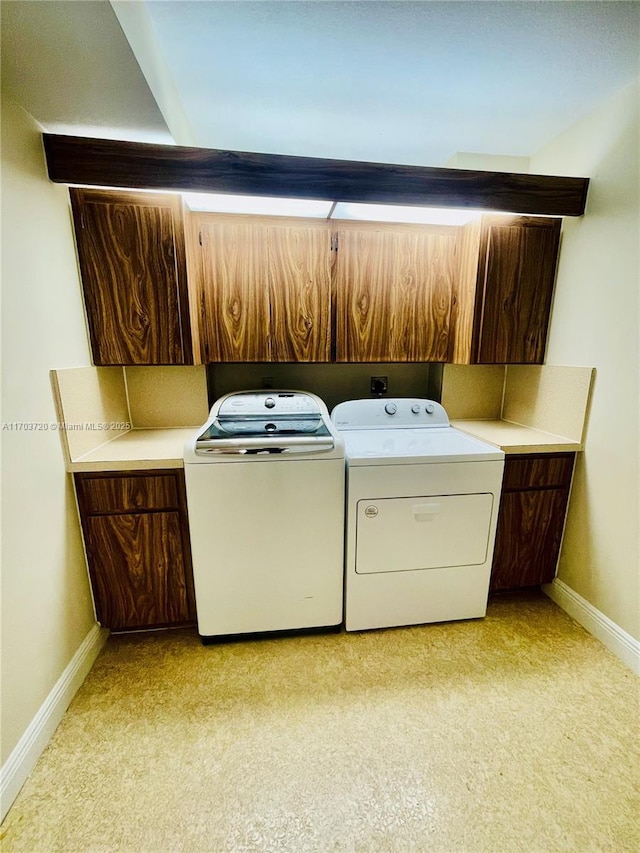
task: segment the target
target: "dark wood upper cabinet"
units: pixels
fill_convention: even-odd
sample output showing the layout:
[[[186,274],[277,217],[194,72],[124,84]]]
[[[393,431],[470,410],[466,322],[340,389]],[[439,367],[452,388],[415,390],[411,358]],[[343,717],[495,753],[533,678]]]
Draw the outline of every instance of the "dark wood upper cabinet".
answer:
[[[268,234],[271,362],[325,362],[331,359],[331,236],[325,224],[275,224],[268,227]]]
[[[250,361],[269,361],[269,301],[267,264],[268,256],[266,243],[250,222],[225,220],[207,215],[198,215],[198,243],[195,248],[200,255],[199,285],[203,324],[200,331],[203,361],[209,362]]]
[[[193,364],[187,286],[184,237],[181,200],[178,196],[141,193],[70,189],[71,199],[88,326],[95,365],[172,364]]]
[[[449,350],[449,334],[455,266],[456,237],[453,229],[421,227],[400,227],[359,224],[352,227],[339,227],[337,235],[337,251],[335,263],[336,303],[336,360],[340,362],[383,362],[446,361]]]
[[[197,301],[201,306],[201,356],[207,362],[254,361],[307,362],[330,360],[331,279],[331,255],[330,232],[325,222],[271,221],[256,217],[229,217],[206,213],[193,215],[191,250],[200,260],[193,265],[196,279]]]
[[[179,196],[148,193],[70,189],[90,339],[95,365],[180,364],[223,362],[383,362],[543,363],[558,252],[561,220],[551,218],[502,215],[482,216],[462,228],[245,216],[184,212]]]
[[[517,363],[542,364],[544,358],[559,247],[561,220],[549,218],[490,216],[483,217],[480,238],[472,349],[472,362],[477,363]]]

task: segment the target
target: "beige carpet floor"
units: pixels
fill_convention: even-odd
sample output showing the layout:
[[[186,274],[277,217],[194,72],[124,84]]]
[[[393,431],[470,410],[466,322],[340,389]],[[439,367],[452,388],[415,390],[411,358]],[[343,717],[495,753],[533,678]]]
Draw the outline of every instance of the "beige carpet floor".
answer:
[[[494,599],[484,620],[362,633],[276,639],[203,647],[193,630],[111,638],[4,822],[3,850],[33,853],[123,851],[128,853],[314,851],[473,853],[477,851],[639,851],[639,680],[544,596]]]

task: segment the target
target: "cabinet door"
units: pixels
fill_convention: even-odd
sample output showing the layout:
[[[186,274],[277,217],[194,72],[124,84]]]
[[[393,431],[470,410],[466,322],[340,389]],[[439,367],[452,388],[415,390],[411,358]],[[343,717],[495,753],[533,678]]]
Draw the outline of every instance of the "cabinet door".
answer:
[[[326,361],[330,360],[331,294],[331,248],[329,227],[322,223],[283,222],[276,224],[267,221],[199,214],[196,222],[201,260],[199,277],[203,320],[202,338],[205,361],[275,361],[298,362]]]
[[[103,626],[116,630],[186,624],[195,621],[195,610],[184,476],[179,468],[144,472],[76,473],[74,478],[97,617]]]
[[[491,591],[538,585],[551,581],[555,575],[564,525],[575,458],[575,453],[508,455],[505,466],[490,586]]]
[[[336,360],[341,362],[418,361],[446,361],[449,347],[449,326],[455,264],[455,239],[453,230],[364,227],[342,228],[338,231],[338,248],[335,266],[336,296]]]
[[[276,362],[318,362],[329,361],[331,357],[331,236],[329,228],[324,225],[275,225],[268,228],[270,319],[270,360]]]
[[[181,203],[177,196],[71,189],[71,196],[77,244],[93,358],[96,365],[159,364],[177,364],[192,363]]]
[[[268,245],[266,230],[245,221],[232,221],[204,215],[199,217],[198,225],[201,250],[201,280],[204,326],[201,332],[204,359],[208,362],[269,361],[270,355],[269,328],[270,324],[269,303]]]
[[[188,622],[190,618],[183,557],[179,513],[174,511],[90,516],[85,520],[86,546],[98,620],[103,626],[115,630],[180,624]]]
[[[495,216],[483,218],[475,316],[474,359],[475,363],[543,363],[558,253],[561,219]]]
[[[490,587],[492,591],[539,585],[550,582],[555,576],[565,517],[568,494],[566,490],[551,489],[504,493],[501,500]]]

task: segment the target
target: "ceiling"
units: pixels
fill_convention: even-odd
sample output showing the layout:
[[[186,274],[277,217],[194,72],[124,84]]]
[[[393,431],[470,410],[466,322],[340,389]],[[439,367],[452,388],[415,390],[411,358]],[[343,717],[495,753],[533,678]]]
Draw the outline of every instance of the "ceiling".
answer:
[[[605,99],[637,77],[640,40],[640,3],[555,0],[548,2],[488,2],[360,0],[139,0],[74,0],[2,0],[2,90],[14,96],[48,131],[139,140],[167,141],[213,148],[436,166],[446,165],[457,151],[527,158]]]
[[[11,95],[48,131],[111,138],[129,138],[141,141],[172,142],[172,137],[149,86],[108,2],[79,2],[4,0],[0,3],[1,27],[2,93]]]

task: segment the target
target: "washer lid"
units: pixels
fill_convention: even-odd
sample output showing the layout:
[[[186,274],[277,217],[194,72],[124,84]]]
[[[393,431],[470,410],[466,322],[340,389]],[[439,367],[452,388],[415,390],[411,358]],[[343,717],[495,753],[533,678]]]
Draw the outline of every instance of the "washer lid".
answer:
[[[299,458],[322,454],[322,458],[344,458],[343,440],[331,422],[325,405],[321,399],[309,392],[278,390],[233,392],[222,397],[213,404],[208,420],[194,438],[189,440],[185,448],[185,462],[220,462],[240,459]]]
[[[501,449],[468,436],[452,427],[432,427],[430,428],[408,428],[345,430],[342,434],[345,441],[346,454],[350,466],[364,466],[419,463],[423,464],[447,462],[457,462],[503,460],[505,455]]]

